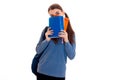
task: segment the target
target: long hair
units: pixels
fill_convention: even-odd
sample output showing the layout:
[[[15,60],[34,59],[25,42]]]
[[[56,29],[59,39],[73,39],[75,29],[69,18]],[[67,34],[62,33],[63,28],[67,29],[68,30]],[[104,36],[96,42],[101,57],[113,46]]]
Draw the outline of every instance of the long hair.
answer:
[[[66,32],[68,33],[68,39],[71,44],[75,42],[74,39],[75,34],[72,28],[69,17],[68,17],[67,13],[65,13],[65,17],[69,19]],[[58,4],[53,4],[48,8],[48,13],[50,10],[57,9],[61,9],[59,10],[63,11],[62,7]],[[58,42],[58,38],[52,38],[52,39],[56,44]]]

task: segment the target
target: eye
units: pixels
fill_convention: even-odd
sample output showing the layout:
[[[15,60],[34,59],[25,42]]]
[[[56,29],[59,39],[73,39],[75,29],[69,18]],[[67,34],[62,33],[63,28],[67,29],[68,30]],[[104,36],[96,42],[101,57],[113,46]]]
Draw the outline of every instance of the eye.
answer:
[[[55,15],[50,15],[52,17]]]
[[[57,12],[54,14],[58,15],[61,13]]]

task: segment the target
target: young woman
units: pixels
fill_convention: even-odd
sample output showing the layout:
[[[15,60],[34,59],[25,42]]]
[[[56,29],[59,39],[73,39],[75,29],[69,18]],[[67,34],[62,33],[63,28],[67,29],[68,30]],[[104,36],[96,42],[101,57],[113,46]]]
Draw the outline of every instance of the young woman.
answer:
[[[59,38],[51,38],[47,36],[54,34],[53,33],[55,32],[49,28],[47,28],[46,32],[45,29],[42,33],[40,40],[37,45],[36,50],[38,54],[39,52],[44,50],[44,51],[41,57],[38,65],[38,69],[37,72],[38,70],[37,80],[65,80],[66,66],[67,60],[67,56],[69,59],[73,59],[75,56],[75,46],[76,48],[75,39],[75,34],[71,26],[69,17],[67,15],[63,10],[61,6],[58,4],[53,4],[48,8],[48,12],[50,16],[63,16],[64,18],[64,31],[60,32],[59,34]]]

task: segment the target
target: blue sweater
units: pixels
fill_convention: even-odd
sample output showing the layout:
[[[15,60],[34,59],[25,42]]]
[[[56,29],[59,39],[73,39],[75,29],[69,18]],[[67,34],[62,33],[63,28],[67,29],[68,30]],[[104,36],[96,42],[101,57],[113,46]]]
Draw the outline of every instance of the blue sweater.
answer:
[[[75,45],[76,47],[75,43],[73,44],[68,43],[70,42],[62,43],[62,39],[60,37],[57,44],[55,44],[51,39],[50,41],[44,40],[38,43],[38,44],[36,48],[37,53],[39,53],[44,50],[44,51],[40,59],[39,58],[38,70],[37,68],[38,73],[39,73],[55,77],[65,77],[66,68],[67,56],[69,59],[73,59],[75,56]],[[43,32],[42,37],[44,34]]]

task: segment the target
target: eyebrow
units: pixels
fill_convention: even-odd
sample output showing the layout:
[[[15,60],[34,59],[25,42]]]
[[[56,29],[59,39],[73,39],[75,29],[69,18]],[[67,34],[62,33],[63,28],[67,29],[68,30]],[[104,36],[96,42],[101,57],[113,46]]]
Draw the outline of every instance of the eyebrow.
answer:
[[[50,14],[50,16],[55,16],[52,14]]]

